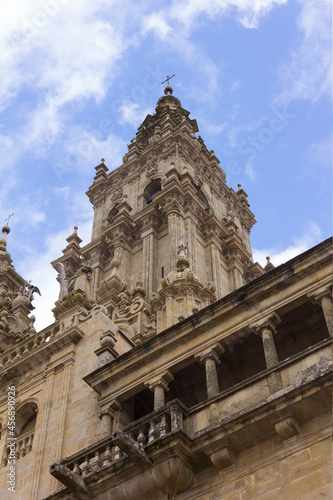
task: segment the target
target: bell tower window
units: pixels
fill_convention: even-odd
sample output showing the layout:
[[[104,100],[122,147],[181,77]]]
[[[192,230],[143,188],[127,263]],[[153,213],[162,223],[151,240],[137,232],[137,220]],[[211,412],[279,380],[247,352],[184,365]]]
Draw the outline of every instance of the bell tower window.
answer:
[[[154,197],[155,197],[157,193],[161,191],[161,183],[160,179],[155,179],[149,183],[144,190],[144,197],[145,199],[147,204],[149,204],[154,201]]]

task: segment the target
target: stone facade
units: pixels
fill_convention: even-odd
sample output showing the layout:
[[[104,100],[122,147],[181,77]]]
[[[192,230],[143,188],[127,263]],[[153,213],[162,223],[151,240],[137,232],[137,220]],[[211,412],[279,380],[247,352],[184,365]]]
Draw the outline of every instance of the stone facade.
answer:
[[[265,268],[253,262],[249,234],[255,220],[241,185],[237,192],[227,186],[226,177],[213,151],[208,151],[201,137],[195,137],[198,127],[167,86],[166,95],[158,101],[155,114],[147,116],[129,146],[121,167],[109,173],[103,159],[87,193],[95,209],[91,243],[83,247],[75,227],[62,256],[52,263],[59,273],[60,295],[53,309],[55,322],[37,334],[31,316],[33,293],[40,292],[15,272],[7,247],[8,226],[4,226],[0,249],[0,383],[0,461],[1,498],[8,500],[14,494],[8,490],[11,432],[8,422],[8,387],[15,386],[16,408],[15,449],[16,499],[21,500],[62,500],[95,498],[99,500],[144,499],[210,500],[227,499],[303,499],[332,498],[331,447],[332,240],[327,240],[275,269],[269,261]]]

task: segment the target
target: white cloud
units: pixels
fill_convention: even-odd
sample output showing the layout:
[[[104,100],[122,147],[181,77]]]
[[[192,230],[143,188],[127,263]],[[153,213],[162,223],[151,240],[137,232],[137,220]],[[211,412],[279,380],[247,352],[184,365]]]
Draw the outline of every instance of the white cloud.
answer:
[[[271,261],[274,266],[277,266],[293,258],[317,244],[321,241],[321,230],[318,225],[312,222],[306,232],[299,238],[295,238],[292,244],[291,244],[286,248],[281,248],[281,246],[277,248],[253,249],[253,256],[254,260],[260,263],[263,267],[267,264],[266,257],[269,256]]]
[[[124,16],[127,6],[99,0],[92,2],[85,0],[76,1],[54,0],[49,2],[34,0],[27,2],[18,0],[15,4],[6,0],[2,8],[2,29],[0,37],[0,62],[1,66],[0,111],[9,106],[14,97],[19,99],[21,92],[31,92],[30,109],[23,117],[21,130],[15,134],[19,140],[21,150],[49,147],[63,131],[65,122],[83,101],[93,99],[98,103],[104,97],[116,72],[115,64],[132,42],[132,37]],[[139,14],[134,7],[131,11],[132,17]],[[106,10],[113,15],[105,16]]]
[[[73,172],[82,174],[83,172],[88,173],[92,173],[92,165],[97,165],[102,156],[106,161],[106,163],[110,170],[118,166],[122,163],[122,158],[126,151],[126,142],[120,137],[110,131],[110,125],[105,128],[103,124],[105,120],[101,120],[99,128],[91,129],[80,126],[72,127],[65,142],[62,145],[62,149],[54,165],[54,171],[59,181],[63,182],[69,179]]]
[[[175,17],[179,17],[180,22],[188,28],[196,24],[197,20],[203,16],[214,19],[218,16],[222,16],[233,15],[245,28],[256,28],[264,16],[274,7],[285,4],[288,0],[204,0],[188,0],[178,1],[173,1],[173,5],[171,9],[166,9],[165,14]]]
[[[172,29],[165,20],[165,18],[160,14],[154,12],[145,18],[143,22],[143,33],[145,34],[150,31],[154,32],[155,35],[163,40],[165,40],[170,33],[171,35]]]
[[[290,59],[279,70],[279,75],[283,86],[283,90],[276,100],[287,105],[292,99],[304,99],[315,102],[323,96],[331,97],[332,93],[332,17],[330,0],[299,0],[301,5],[301,10],[298,20],[298,26],[301,35],[299,45],[292,51]]]
[[[255,176],[254,171],[252,164],[248,163],[247,163],[245,167],[245,175],[247,175],[251,180],[255,180]]]
[[[332,136],[330,135],[321,140],[313,143],[309,147],[309,159],[316,167],[320,166],[325,167],[332,167]],[[318,175],[318,171],[316,169],[315,174]]]
[[[136,127],[143,121],[146,116],[152,110],[149,108],[145,108],[141,106],[137,103],[127,101],[122,103],[119,109],[120,113],[119,124],[129,124]]]
[[[16,266],[18,272],[26,279],[31,280],[33,284],[40,289],[42,296],[35,294],[35,298],[33,304],[36,309],[33,312],[36,318],[35,326],[38,331],[53,323],[54,319],[53,315],[51,311],[54,306],[54,302],[58,299],[59,291],[59,284],[56,279],[57,273],[49,263],[62,255],[62,251],[67,245],[66,239],[73,231],[73,226],[68,225],[68,227],[55,234],[50,234],[46,240],[44,251],[39,252],[32,248],[27,249],[27,257]],[[79,225],[79,229],[78,234],[83,241],[82,246],[90,241],[91,220]]]

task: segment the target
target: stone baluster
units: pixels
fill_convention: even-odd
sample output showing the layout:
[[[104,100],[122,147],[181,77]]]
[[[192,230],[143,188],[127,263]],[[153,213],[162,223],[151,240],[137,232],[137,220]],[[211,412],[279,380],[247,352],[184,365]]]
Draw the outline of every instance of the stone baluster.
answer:
[[[160,437],[164,437],[167,433],[167,426],[166,415],[162,415],[159,426],[159,433]]]
[[[143,450],[146,443],[146,438],[144,432],[145,431],[141,428],[137,437],[138,448],[139,450]]]
[[[178,406],[175,405],[171,407],[171,432],[175,432],[181,430],[183,430],[183,414],[181,410]]]
[[[327,327],[330,337],[333,337],[333,308],[332,295],[330,287],[329,286],[316,292],[307,295],[314,304],[318,303],[322,308],[326,323]]]
[[[150,425],[148,433],[148,443],[150,443],[156,439],[158,438],[158,429],[155,424],[155,422],[153,419],[150,423]]]
[[[276,333],[275,327],[281,320],[278,314],[273,313],[257,321],[257,323],[250,325],[251,330],[256,334],[261,335],[263,344],[265,360],[266,360],[266,365],[268,369],[275,367],[279,362],[274,339],[273,335]],[[268,378],[271,394],[281,390],[282,386],[281,376],[280,373],[275,371],[270,374]]]
[[[73,472],[79,475],[81,475],[81,472],[79,467],[78,462],[75,462],[73,468]]]
[[[103,460],[103,467],[110,465],[112,462],[112,453],[110,447],[110,445],[107,445],[104,453]]]
[[[91,470],[92,473],[96,473],[97,472],[101,469],[102,465],[102,462],[99,451],[97,450],[94,457],[90,460]]]
[[[122,457],[122,453],[120,448],[117,446],[115,446],[114,451],[114,460],[118,460]]]
[[[83,478],[86,478],[90,473],[91,468],[90,467],[90,463],[89,458],[90,457],[86,456],[84,461],[81,465],[82,475]]]
[[[199,361],[205,365],[206,376],[207,396],[209,398],[216,396],[219,392],[219,386],[217,370],[217,366],[220,362],[219,357],[224,351],[224,349],[220,343],[219,343],[199,354],[195,356]]]
[[[154,393],[154,410],[157,410],[165,405],[165,393],[168,389],[168,383],[173,380],[173,374],[168,370],[154,380],[146,381],[145,383]]]

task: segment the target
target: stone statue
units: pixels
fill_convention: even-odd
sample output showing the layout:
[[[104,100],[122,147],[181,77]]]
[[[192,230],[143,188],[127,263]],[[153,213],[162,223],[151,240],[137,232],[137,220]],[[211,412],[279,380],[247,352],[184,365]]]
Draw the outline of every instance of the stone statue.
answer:
[[[41,297],[41,293],[39,289],[39,288],[31,284],[31,281],[25,281],[25,283],[20,287],[19,291],[19,295],[26,297],[27,297],[26,302],[27,305],[30,309],[31,310],[35,309],[33,305],[32,306],[32,302],[34,298],[33,293],[38,293]]]
[[[59,300],[61,299],[68,294],[68,287],[66,275],[65,268],[63,263],[58,262],[53,265],[53,266],[56,270],[58,273],[58,280],[60,284],[60,293]]]

